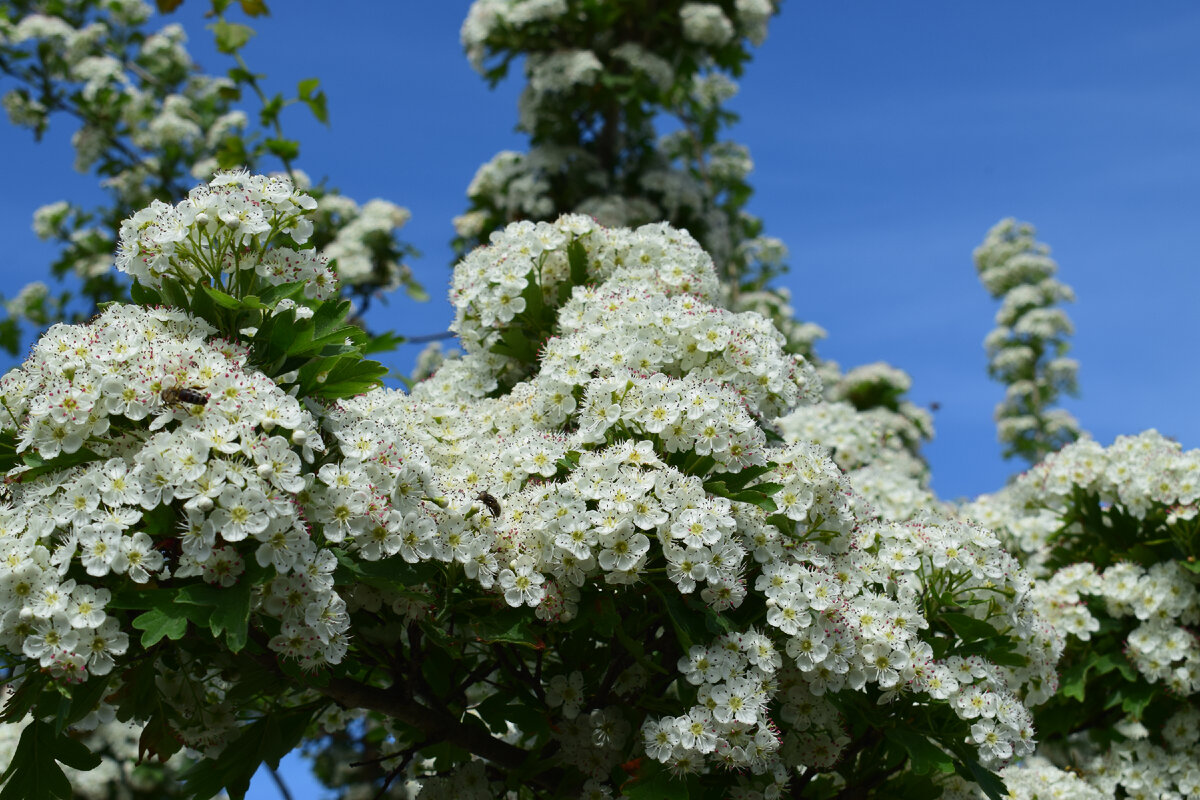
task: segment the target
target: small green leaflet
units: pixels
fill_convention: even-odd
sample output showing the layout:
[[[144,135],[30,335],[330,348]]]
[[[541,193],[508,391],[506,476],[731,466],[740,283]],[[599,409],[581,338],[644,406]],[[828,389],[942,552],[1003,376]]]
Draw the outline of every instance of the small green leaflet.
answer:
[[[935,770],[949,774],[955,770],[953,757],[921,735],[909,731],[903,732],[890,728],[883,732],[888,741],[904,750],[909,756],[913,771],[921,776]]]

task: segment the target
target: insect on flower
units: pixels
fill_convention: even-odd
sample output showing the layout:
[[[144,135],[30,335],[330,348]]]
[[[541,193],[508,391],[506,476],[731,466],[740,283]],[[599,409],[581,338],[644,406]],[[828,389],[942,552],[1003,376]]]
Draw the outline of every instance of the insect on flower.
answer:
[[[183,387],[168,387],[161,391],[160,396],[164,403],[171,405],[176,405],[181,403],[202,406],[206,404],[209,398],[208,395],[201,392],[193,388]]]
[[[493,495],[485,491],[481,491],[475,499],[481,502],[487,510],[491,513],[493,517],[498,519],[501,515],[502,511],[500,503]]]

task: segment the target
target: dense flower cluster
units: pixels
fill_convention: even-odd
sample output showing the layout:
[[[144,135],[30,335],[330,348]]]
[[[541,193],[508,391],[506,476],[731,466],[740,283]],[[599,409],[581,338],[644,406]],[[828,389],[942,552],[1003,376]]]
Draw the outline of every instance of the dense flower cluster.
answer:
[[[776,414],[801,397],[794,375],[778,339],[753,313],[733,314],[704,304],[712,269],[682,234],[656,225],[633,232],[605,230],[574,216],[553,223],[515,223],[460,265],[453,293],[473,368],[451,360],[409,396],[382,390],[342,402],[329,418],[344,453],[354,446],[379,464],[412,462],[389,453],[421,448],[437,484],[414,474],[397,484],[376,465],[371,473],[379,499],[406,497],[434,522],[409,525],[379,549],[361,548],[364,559],[398,552],[407,562],[428,559],[461,564],[466,576],[514,606],[532,606],[544,620],[569,620],[577,616],[580,591],[598,579],[611,586],[643,582],[659,563],[679,593],[696,592],[716,611],[763,603],[765,629],[737,632],[693,649],[679,664],[685,682],[700,688],[695,705],[679,716],[650,720],[641,730],[649,755],[689,772],[707,763],[745,766],[786,784],[785,763],[831,764],[844,741],[832,705],[819,725],[807,710],[827,694],[876,686],[887,692],[919,695],[969,722],[972,740],[988,764],[1031,752],[1030,716],[1016,693],[1053,683],[1054,641],[1027,606],[1028,584],[991,534],[966,526],[855,525],[848,483],[818,445],[768,446],[752,415]],[[462,376],[498,364],[485,348],[494,332],[521,322],[525,307],[511,308],[532,289],[549,306],[570,274],[570,251],[585,247],[588,287],[575,287],[541,351],[539,373],[491,399]],[[926,613],[918,598],[941,581],[954,587],[947,604],[984,592],[990,599],[970,611],[1017,642],[1021,669],[999,668],[976,656],[935,658]],[[765,464],[783,524],[755,506],[710,495],[700,479],[672,465],[679,456],[712,458],[714,473]],[[582,688],[565,680],[554,696],[565,720],[576,720]],[[767,707],[779,702],[785,733],[769,722]],[[596,775],[612,764],[601,758]],[[420,497],[439,497],[441,508]]]
[[[1086,437],[1047,457],[1001,492],[980,498],[963,509],[968,515],[996,529],[1019,551],[1039,577],[1030,596],[1066,647],[1075,700],[1086,700],[1092,692],[1107,691],[1138,700],[1125,702],[1127,741],[1098,748],[1070,739],[1088,760],[1084,774],[1091,784],[1110,794],[1118,785],[1130,796],[1166,797],[1171,790],[1190,797],[1199,774],[1185,767],[1200,754],[1196,700],[1200,692],[1200,652],[1194,631],[1200,623],[1200,580],[1195,569],[1197,502],[1200,497],[1200,451],[1188,451],[1152,430],[1136,436],[1121,436],[1107,448]],[[1117,685],[1097,690],[1084,680],[1108,675],[1121,676]],[[1144,713],[1161,720],[1152,733],[1138,721]],[[1087,665],[1098,663],[1102,668],[1093,675]],[[1169,710],[1175,712],[1169,723],[1162,715]],[[1165,688],[1175,700],[1160,694]]]
[[[1074,331],[1071,322],[1057,304],[1075,299],[1071,288],[1054,278],[1058,266],[1049,256],[1049,247],[1035,241],[1034,227],[1009,218],[994,226],[974,254],[978,274],[989,294],[1003,301],[995,319],[997,327],[985,339],[990,374],[1006,386],[1006,397],[996,408],[999,438],[1006,446],[1006,454],[1018,454],[1033,462],[1073,440],[1081,433],[1077,422],[1066,410],[1050,408],[1062,393],[1075,393],[1078,362],[1065,356],[1068,336]]]
[[[90,455],[85,466],[24,480],[20,471],[11,475],[13,504],[3,509],[3,560],[9,567],[0,590],[9,601],[0,632],[6,650],[22,654],[64,678],[81,680],[90,674],[107,674],[128,646],[130,634],[106,608],[111,598],[112,575],[124,575],[135,584],[199,575],[214,585],[232,586],[251,557],[261,567],[271,566],[279,576],[261,600],[261,611],[281,618],[284,628],[273,644],[280,652],[315,663],[338,661],[344,651],[347,622],[331,582],[332,556],[310,537],[304,509],[290,499],[310,485],[302,470],[324,446],[313,416],[263,374],[246,366],[246,351],[238,344],[210,340],[211,327],[180,312],[115,305],[88,326],[55,326],[38,343],[26,364],[0,379],[3,404],[20,431],[18,450],[32,450],[47,462],[61,455]],[[181,515],[163,529],[153,522],[160,507]],[[178,556],[165,559],[163,540],[174,540]],[[181,390],[203,396],[203,404],[178,398]],[[77,564],[87,578],[67,578]]]
[[[403,284],[409,286],[412,293],[411,268],[388,253],[393,247],[393,232],[405,225],[412,216],[408,210],[386,200],[373,199],[360,206],[352,200],[340,195],[326,195],[320,201],[318,218],[333,217],[328,227],[336,231],[333,240],[320,250],[320,255],[335,267],[339,283],[355,285],[372,283],[378,284],[383,291],[391,291]]]
[[[252,270],[265,285],[305,282],[307,297],[323,300],[336,292],[336,280],[332,271],[313,251],[276,247],[268,249],[261,246],[279,233],[288,234],[297,245],[304,245],[312,234],[314,225],[306,213],[318,207],[314,198],[295,189],[289,178],[252,176],[244,172],[219,173],[213,180],[190,191],[187,199],[174,206],[157,201],[122,224],[116,262],[117,269],[127,273],[143,285],[158,288],[164,275],[187,284],[206,283],[226,289],[237,297],[246,283],[241,271]],[[257,258],[246,258],[247,252],[256,254]]]
[[[729,635],[706,647],[697,644],[679,664],[681,675],[698,688],[696,705],[684,716],[662,719],[643,728],[648,754],[663,761],[697,763],[713,752],[719,760],[763,772],[782,763],[828,766],[848,741],[840,738],[838,713],[821,697],[847,689],[858,691],[871,683],[886,691],[885,701],[911,693],[949,704],[961,719],[967,720],[984,764],[998,764],[1033,752],[1032,717],[1012,689],[1050,681],[1057,654],[1045,627],[1026,606],[987,606],[979,613],[1005,627],[1016,625],[1029,666],[1013,673],[976,658],[935,658],[931,644],[920,632],[930,627],[917,598],[942,579],[957,584],[965,598],[978,587],[994,587],[1020,599],[1029,589],[1011,557],[997,555],[995,538],[981,529],[950,526],[900,526],[887,524],[866,526],[791,555],[765,559],[771,549],[755,551],[763,567],[754,587],[767,597],[767,622],[786,642],[781,649],[756,631]],[[778,691],[783,720],[796,728],[781,741],[764,711]]]
[[[1102,506],[1121,509],[1139,521],[1161,516],[1167,527],[1196,520],[1200,488],[1200,451],[1183,452],[1179,445],[1150,430],[1138,436],[1120,436],[1109,449],[1086,437],[1049,457],[1022,476],[998,497],[981,499],[967,511],[1007,532],[1020,548],[1034,555],[1033,563],[1045,562],[1058,537],[1089,536],[1079,522],[1064,528],[1062,523],[1080,492],[1094,496]],[[1126,656],[1149,683],[1163,683],[1184,696],[1200,692],[1200,648],[1191,629],[1200,623],[1200,594],[1195,573],[1178,561],[1167,560],[1145,565],[1122,560],[1099,571],[1088,561],[1064,566],[1039,584],[1036,594],[1057,631],[1087,641],[1100,627],[1100,621],[1082,598],[1102,598],[1105,617],[1132,618],[1138,621],[1127,637]]]

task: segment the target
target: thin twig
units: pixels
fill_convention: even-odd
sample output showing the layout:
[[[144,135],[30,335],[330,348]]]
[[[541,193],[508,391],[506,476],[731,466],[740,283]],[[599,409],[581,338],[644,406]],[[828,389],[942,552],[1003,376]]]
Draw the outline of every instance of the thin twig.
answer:
[[[406,337],[406,343],[423,343],[448,339],[453,338],[456,334],[452,331],[444,331],[439,333],[416,336]]]
[[[275,767],[268,765],[268,768],[271,775],[284,800],[294,800],[290,792],[290,791]]]

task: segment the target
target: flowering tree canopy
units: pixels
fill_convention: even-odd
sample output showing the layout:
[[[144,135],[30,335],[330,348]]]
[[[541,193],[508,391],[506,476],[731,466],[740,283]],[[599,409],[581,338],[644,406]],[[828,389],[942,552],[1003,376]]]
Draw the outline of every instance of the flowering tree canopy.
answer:
[[[358,205],[305,180],[277,124],[285,99],[265,97],[257,133],[232,103],[259,83],[236,54],[252,30],[218,18],[218,45],[239,60],[227,80],[195,74],[178,29],[150,33],[143,3],[79,0],[54,17],[34,3],[0,2],[0,71],[19,83],[4,100],[13,120],[41,132],[55,111],[80,115],[79,158],[110,179],[115,202],[92,217],[67,204],[39,211],[39,227],[65,244],[61,270],[81,277],[90,320],[26,291],[10,315],[50,325],[21,365],[0,378],[0,662],[7,684],[0,719],[0,798],[241,798],[256,770],[301,747],[344,800],[363,798],[971,798],[1200,798],[1200,565],[1200,456],[1151,431],[1101,447],[1052,404],[1074,388],[1076,364],[1065,356],[1070,323],[1054,303],[1072,298],[1030,225],[1003,220],[974,254],[981,281],[1002,306],[986,345],[992,374],[1009,388],[997,415],[1002,442],[1033,465],[1000,491],[957,506],[935,498],[918,447],[933,433],[929,414],[905,400],[911,378],[882,362],[843,371],[811,353],[818,329],[795,322],[786,295],[770,287],[784,251],[746,211],[748,154],[720,137],[732,84],[777,8],[768,0],[644,4],[561,0],[477,0],[461,30],[468,57],[493,82],[526,57],[521,119],[532,149],[493,158],[472,182],[449,293],[461,355],[433,358],[409,393],[382,387],[376,339],[356,324],[357,302],[409,280],[392,234],[408,214],[387,202]],[[302,81],[295,99],[324,114],[317,82]],[[270,176],[246,170],[271,153],[285,169]],[[652,122],[667,113],[680,131],[658,138]]]
[[[781,441],[770,420],[820,395],[816,376],[760,315],[712,306],[718,284],[711,262],[690,236],[662,225],[610,231],[581,216],[512,225],[455,270],[456,329],[468,350],[408,395],[370,387],[380,368],[361,357],[362,334],[346,325],[332,274],[306,244],[316,203],[286,180],[224,173],[174,207],[158,203],[123,224],[118,265],[134,277],[138,306],[112,306],[87,326],[56,325],[2,385],[14,466],[4,534],[8,564],[3,644],[17,668],[7,719],[34,715],[24,736],[48,743],[36,760],[14,761],[14,783],[84,757],[58,724],[42,721],[48,703],[66,706],[59,718],[85,727],[112,715],[144,724],[143,751],[167,757],[184,744],[205,756],[185,777],[192,797],[242,787],[262,760],[275,761],[313,725],[347,725],[359,713],[379,715],[429,797],[522,782],[549,797],[612,785],[614,769],[644,753],[634,785],[725,786],[774,795],[799,778],[849,795],[887,781],[926,781],[942,767],[976,777],[1033,747],[1030,710],[1053,675],[1054,640],[1030,604],[1028,578],[986,530],[950,520],[921,525],[881,522],[854,508],[852,487],[818,446]],[[410,759],[434,743],[447,749],[429,769]],[[917,774],[895,770],[906,758],[931,759]]]
[[[72,137],[76,170],[97,174],[110,202],[92,210],[64,200],[42,207],[33,216],[37,236],[57,243],[62,251],[50,272],[67,283],[56,294],[43,281],[29,284],[4,306],[8,316],[0,322],[0,345],[12,354],[19,349],[22,320],[41,329],[57,320],[85,321],[105,302],[128,299],[128,282],[110,268],[121,222],[152,202],[175,202],[197,179],[208,180],[218,169],[249,168],[275,160],[294,181],[323,202],[310,239],[338,273],[343,292],[365,306],[374,295],[403,286],[413,297],[425,297],[404,260],[416,251],[394,237],[410,216],[407,210],[378,198],[361,205],[325,185],[314,186],[295,166],[301,144],[285,135],[281,121],[285,107],[301,103],[320,121],[327,122],[326,99],[317,79],[300,80],[295,97],[267,96],[261,87],[263,76],[252,71],[239,52],[255,31],[223,16],[229,2],[214,2],[216,46],[236,61],[224,77],[201,73],[187,49],[185,30],[176,22],[153,29],[152,8],[142,0],[87,0],[50,4],[28,0],[0,1],[0,86],[11,84],[1,100],[11,121],[41,138],[57,116],[81,123]],[[237,104],[245,94],[253,94],[262,107],[254,118]],[[239,7],[253,14],[265,14],[264,4],[244,1]]]

